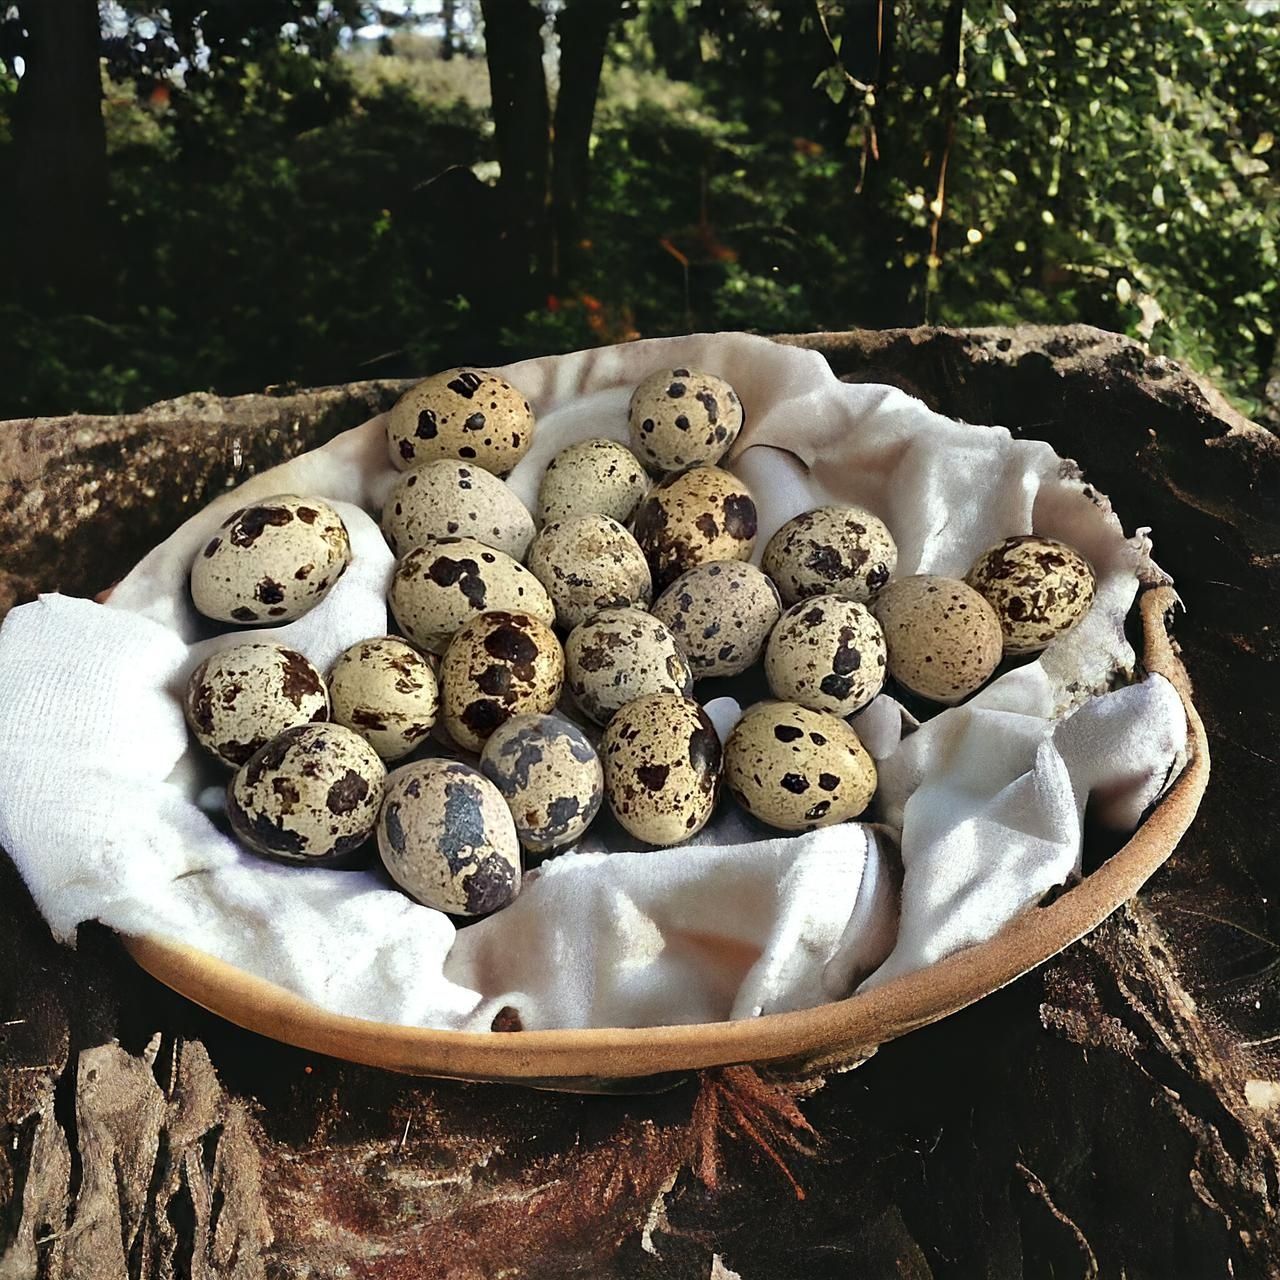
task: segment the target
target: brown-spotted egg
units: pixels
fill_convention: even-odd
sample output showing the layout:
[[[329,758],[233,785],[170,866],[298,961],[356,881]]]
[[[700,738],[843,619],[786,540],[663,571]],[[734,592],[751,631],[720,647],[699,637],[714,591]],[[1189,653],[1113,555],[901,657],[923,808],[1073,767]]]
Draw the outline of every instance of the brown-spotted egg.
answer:
[[[669,692],[688,698],[693,690],[693,672],[676,639],[665,624],[646,611],[632,608],[602,610],[577,626],[565,640],[566,681],[577,705],[590,719],[603,726],[622,705],[648,693]]]
[[[999,619],[989,603],[966,582],[935,575],[917,575],[891,581],[880,593],[871,606],[884,632],[889,674],[906,689],[932,701],[948,704],[957,703],[984,685],[1001,659],[1003,639]]]
[[[494,475],[474,464],[442,458],[402,475],[387,499],[382,511],[381,526],[390,548],[399,557],[435,538],[454,536],[468,537],[504,552],[516,560],[522,560],[535,531],[532,517],[512,490]]]
[[[233,512],[196,555],[191,568],[190,585],[195,609],[210,619],[243,625],[271,625],[296,620],[321,601],[347,568],[352,554],[347,530],[337,512],[323,500],[278,494]]]
[[[757,508],[749,488],[730,473],[715,467],[697,466],[661,481],[640,505],[633,523],[634,534],[652,569],[654,585],[660,592],[684,572],[704,563],[749,559],[754,546],[757,528]]]
[[[530,546],[527,563],[531,573],[540,581],[554,603],[557,622],[566,632],[603,608],[646,606],[652,598],[652,583],[648,564],[634,537],[618,522],[597,512],[553,522],[544,526]]]
[[[733,446],[744,421],[741,401],[727,381],[713,374],[681,367],[654,371],[637,386],[630,401],[629,416],[630,441],[634,450],[649,467],[660,473],[673,473],[695,464],[714,464]]]
[[[772,581],[756,567],[740,560],[698,565],[674,581],[652,606],[652,613],[669,627],[685,653],[696,679],[739,675],[759,659],[782,611],[778,593]]]
[[[184,711],[189,726],[200,745],[223,763],[234,768],[244,763],[259,749],[286,728],[329,719],[329,698],[321,675],[303,655],[278,644],[251,642],[225,648],[201,662],[190,676],[184,696]]]
[[[1065,543],[1035,534],[1007,538],[983,554],[967,575],[966,582],[983,596],[993,608],[1002,626],[1004,653],[1020,656],[1041,651],[1053,638],[1074,627],[1088,611],[1094,599],[1096,581],[1093,569],[1086,559]]]
[[[399,627],[416,647],[441,655],[458,628],[484,610],[496,609],[514,610],[530,613],[550,625],[556,614],[546,590],[533,574],[510,556],[471,538],[439,538],[409,552],[398,564],[387,599]]]
[[[724,766],[726,784],[740,804],[757,819],[782,830],[797,831],[832,825],[857,817],[868,806],[877,786],[877,770],[855,731],[841,718],[787,701],[758,703],[749,709],[736,724],[725,745]]]
[[[626,704],[612,718],[602,740],[601,752],[605,773],[606,792],[613,815],[633,837],[660,847],[676,844],[698,833],[714,812],[721,773],[722,747],[713,723],[697,703],[673,693],[652,693]]]
[[[455,634],[441,662],[442,721],[452,740],[466,750],[479,754],[491,733],[516,714],[552,712],[558,701],[564,677],[564,656],[560,642],[547,624],[527,613],[492,611],[480,614]]]
[[[841,596],[827,595],[803,600],[783,613],[768,640],[765,656],[765,672],[771,691],[780,699],[841,716],[849,716],[874,699],[884,682],[887,660],[885,639],[879,624],[866,606]]]
[[[472,368],[454,368],[429,377],[408,390],[391,409],[387,421],[389,457],[396,468],[407,471],[436,459],[452,458],[473,462],[500,477],[508,474],[530,448],[535,424],[531,406],[519,390],[493,373]]]
[[[650,488],[650,481],[643,465],[626,447],[610,439],[596,438],[570,445],[555,456],[545,470],[540,485],[537,504],[537,520],[542,525],[574,516],[596,513],[610,517],[624,525],[630,522],[636,508]]]
[[[349,728],[364,737],[384,761],[395,761],[410,753],[428,736],[436,718],[438,707],[437,681],[430,663],[409,644],[395,637],[387,636],[363,640],[348,648],[335,662],[328,675],[333,721]]]
[[[227,792],[227,811],[234,834],[252,850],[272,858],[311,865],[325,865],[347,858],[372,835],[377,821],[386,772],[381,760],[364,739],[340,724],[315,724],[287,729],[258,750],[234,775]]]
[[[868,601],[887,583],[897,567],[897,547],[885,524],[871,513],[854,506],[826,506],[798,515],[778,529],[766,546],[762,559],[762,568],[773,579],[787,605],[814,595],[838,594],[860,602]]]

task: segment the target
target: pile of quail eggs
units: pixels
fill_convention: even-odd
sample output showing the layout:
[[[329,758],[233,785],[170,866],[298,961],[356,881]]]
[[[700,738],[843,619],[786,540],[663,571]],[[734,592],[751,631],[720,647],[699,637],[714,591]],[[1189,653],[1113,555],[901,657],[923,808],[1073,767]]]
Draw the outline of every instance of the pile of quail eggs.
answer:
[[[534,413],[520,390],[482,369],[451,369],[414,386],[390,411],[389,458],[401,474],[381,513],[381,528],[398,561],[387,600],[400,634],[357,642],[324,674],[298,652],[259,639],[221,650],[193,672],[184,705],[193,737],[232,774],[226,809],[234,834],[256,854],[310,866],[350,864],[373,840],[388,875],[419,902],[462,918],[507,906],[521,889],[522,853],[541,859],[577,843],[607,800],[613,818],[638,842],[665,847],[693,838],[713,815],[723,790],[764,826],[792,833],[856,819],[874,800],[877,769],[849,720],[891,681],[899,696],[949,706],[976,692],[1005,658],[1032,654],[1079,621],[1094,600],[1095,572],[1072,547],[1035,534],[1007,539],[982,554],[962,581],[928,574],[896,578],[897,546],[882,520],[857,506],[826,506],[797,515],[773,534],[756,568],[757,505],[746,484],[718,465],[743,428],[743,403],[725,380],[683,367],[656,371],[633,390],[627,447],[606,438],[571,444],[547,465],[532,514],[503,480],[533,443]],[[323,599],[351,562],[350,540],[339,514],[322,500],[282,494],[234,512],[194,558],[190,585],[196,609],[216,622],[261,626],[294,620]],[[749,704],[724,742],[694,694],[711,678]],[[761,676],[772,698],[754,699]]]

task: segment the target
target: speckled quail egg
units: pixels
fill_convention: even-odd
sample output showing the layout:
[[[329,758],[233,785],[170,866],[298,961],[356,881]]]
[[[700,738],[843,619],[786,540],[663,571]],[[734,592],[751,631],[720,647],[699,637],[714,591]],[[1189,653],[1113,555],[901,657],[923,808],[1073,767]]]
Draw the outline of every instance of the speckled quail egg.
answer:
[[[278,644],[250,642],[224,649],[201,662],[189,678],[184,697],[184,711],[190,729],[202,747],[226,765],[236,768],[284,729],[329,718],[329,698],[321,675],[303,655]]]
[[[935,575],[918,575],[892,581],[880,593],[871,606],[884,632],[890,674],[904,688],[930,700],[948,704],[959,702],[985,683],[1001,659],[1002,637],[998,616],[984,598],[962,581]]]
[[[441,663],[443,725],[458,746],[478,754],[492,731],[517,714],[551,712],[559,698],[564,678],[564,654],[559,641],[548,625],[529,613],[491,610],[478,616],[455,633]]]
[[[228,788],[227,810],[233,831],[250,849],[273,858],[312,865],[332,863],[350,855],[373,834],[383,796],[386,771],[378,755],[362,737],[337,724],[315,724],[287,729],[258,750],[235,774]]]
[[[674,581],[653,605],[652,613],[669,627],[686,654],[696,678],[735,676],[743,672],[759,658],[782,610],[778,592],[772,581],[753,565],[735,560],[697,566]]]
[[[532,516],[509,487],[495,476],[472,463],[441,458],[402,476],[388,497],[382,512],[381,527],[391,549],[398,557],[436,537],[466,536],[501,551],[521,561],[535,532]]]
[[[480,770],[497,788],[509,806],[521,844],[531,853],[546,854],[574,843],[587,830],[603,801],[603,771],[598,755],[582,730],[559,714],[530,714],[513,717],[490,735],[480,758]]]
[[[647,465],[659,473],[672,473],[694,464],[716,463],[732,446],[743,424],[743,409],[740,399],[727,381],[712,374],[686,368],[654,371],[637,386],[630,401],[629,420],[631,446]]]
[[[652,845],[671,846],[693,836],[707,823],[715,808],[721,771],[722,751],[720,740],[708,715],[696,702],[671,693],[653,693],[630,702],[613,715],[600,746],[608,800],[614,816],[631,835]]]
[[[778,586],[782,598],[788,605],[813,595],[837,594],[865,603],[888,582],[897,565],[897,547],[885,524],[874,515],[858,507],[827,506],[802,513],[780,527],[767,544],[762,559],[762,567]]]
[[[194,558],[190,579],[192,598],[197,610],[206,617],[222,622],[268,625],[296,620],[321,601],[348,566],[352,555],[348,533],[338,512],[321,500],[279,494],[233,512]]]
[[[410,552],[397,565],[387,600],[401,630],[416,647],[442,655],[457,628],[487,609],[517,610],[531,614],[550,625],[555,619],[555,608],[541,583],[526,568],[506,554],[470,538],[440,538]]]
[[[880,626],[866,606],[840,596],[828,595],[801,601],[783,613],[767,642],[764,672],[774,696],[819,711],[848,717],[872,700],[883,686],[886,670],[886,643]]]
[[[542,584],[554,603],[557,622],[568,631],[602,608],[646,606],[652,598],[652,583],[648,564],[634,537],[616,520],[596,512],[546,524],[529,547],[527,566]]]
[[[632,608],[602,610],[572,630],[565,644],[567,682],[578,706],[590,719],[603,726],[622,705],[648,693],[669,692],[688,698],[693,690],[693,672],[670,629],[646,611]]]
[[[363,640],[348,648],[336,661],[328,675],[333,720],[360,734],[386,762],[397,760],[411,752],[428,735],[436,719],[438,707],[437,679],[428,661],[405,641],[389,636]]]
[[[378,849],[386,869],[398,885],[417,900],[434,909],[461,916],[481,916],[505,907],[517,896],[521,881],[520,847],[512,814],[498,789],[478,771],[460,762],[431,759],[404,765],[390,775],[377,828]]]
[[[877,784],[876,766],[854,730],[841,718],[787,701],[758,703],[737,722],[724,747],[725,782],[739,803],[756,818],[782,830],[797,831],[832,825],[859,816],[869,804]]]
[[[663,480],[640,505],[633,523],[634,534],[651,566],[655,586],[660,592],[677,577],[700,564],[749,559],[754,545],[757,528],[757,507],[747,486],[727,471],[702,465]]]
[[[429,377],[408,390],[390,411],[387,422],[390,461],[400,470],[410,470],[436,459],[451,458],[470,461],[500,477],[509,473],[531,447],[535,419],[529,403],[515,387],[488,371],[458,367]]]
[[[1039,652],[1054,638],[1073,627],[1090,610],[1097,582],[1091,565],[1078,552],[1063,542],[1036,535],[1025,535],[1007,538],[983,554],[967,575],[966,582],[983,596],[995,611],[1002,627],[1004,652],[1013,656]]]
[[[536,514],[540,525],[574,516],[595,513],[606,515],[625,525],[630,521],[640,501],[649,490],[650,481],[643,465],[626,447],[610,439],[596,438],[570,445],[555,456],[544,471],[539,489]]]

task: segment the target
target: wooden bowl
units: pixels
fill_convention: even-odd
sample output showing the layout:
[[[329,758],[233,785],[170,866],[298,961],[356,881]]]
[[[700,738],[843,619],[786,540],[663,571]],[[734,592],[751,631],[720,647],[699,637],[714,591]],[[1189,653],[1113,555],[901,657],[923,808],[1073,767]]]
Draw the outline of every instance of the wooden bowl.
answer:
[[[1177,600],[1170,588],[1156,588],[1139,597],[1146,670],[1167,676],[1182,698],[1188,722],[1189,756],[1186,768],[1125,845],[1083,881],[1048,904],[1027,910],[992,939],[867,992],[811,1009],[744,1020],[662,1027],[475,1033],[398,1026],[333,1014],[290,992],[187,945],[167,939],[128,936],[123,943],[140,966],[165,985],[237,1025],[300,1048],[403,1073],[584,1091],[638,1091],[659,1087],[691,1069],[738,1063],[763,1065],[780,1074],[806,1076],[856,1065],[879,1045],[943,1017],[1004,986],[1085,935],[1136,892],[1171,853],[1197,811],[1210,771],[1204,726],[1192,702],[1188,678],[1168,639],[1165,617]]]

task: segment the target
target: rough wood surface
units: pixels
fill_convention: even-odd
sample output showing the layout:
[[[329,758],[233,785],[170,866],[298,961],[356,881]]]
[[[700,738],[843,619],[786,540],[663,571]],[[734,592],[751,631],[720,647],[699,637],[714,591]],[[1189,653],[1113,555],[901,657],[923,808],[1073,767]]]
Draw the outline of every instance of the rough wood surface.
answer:
[[[1079,463],[1128,520],[1153,525],[1158,554],[1188,606],[1176,629],[1211,739],[1216,771],[1198,823],[1142,897],[1056,961],[975,1007],[883,1048],[861,1068],[806,1091],[776,1088],[746,1067],[705,1074],[649,1098],[589,1098],[404,1079],[305,1055],[243,1032],[201,1012],[138,973],[106,932],[88,927],[75,953],[53,944],[8,861],[0,858],[0,1280],[96,1277],[652,1277],[1130,1277],[1270,1276],[1280,1260],[1280,1033],[1277,827],[1279,823],[1280,446],[1184,372],[1123,339],[1085,329],[893,332],[806,336],[844,377],[898,382],[947,413],[1045,438]],[[389,383],[217,402],[218,419],[164,405],[133,418],[0,426],[0,538],[10,602],[43,588],[89,591],[113,579],[206,494],[363,418],[396,394]]]

